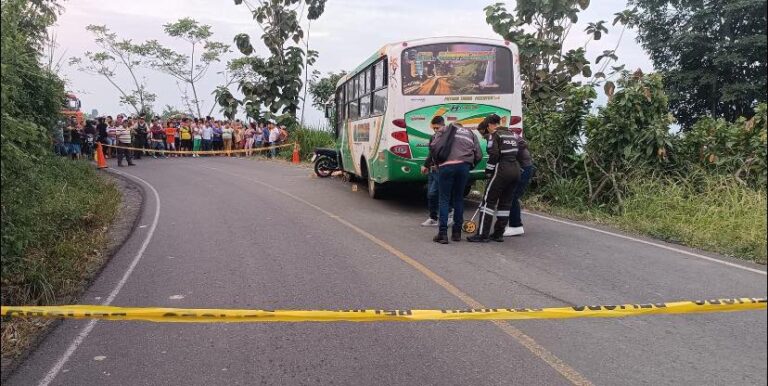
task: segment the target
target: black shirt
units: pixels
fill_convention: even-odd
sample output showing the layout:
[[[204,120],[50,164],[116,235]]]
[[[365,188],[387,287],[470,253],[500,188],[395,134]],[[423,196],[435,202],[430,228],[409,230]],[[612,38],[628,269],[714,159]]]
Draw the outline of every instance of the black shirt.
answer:
[[[72,128],[70,132],[70,136],[71,136],[70,142],[73,144],[81,144],[81,140],[82,136],[79,130]]]
[[[100,138],[107,138],[108,135],[107,130],[108,127],[106,123],[99,123],[96,128],[97,128],[98,134]]]

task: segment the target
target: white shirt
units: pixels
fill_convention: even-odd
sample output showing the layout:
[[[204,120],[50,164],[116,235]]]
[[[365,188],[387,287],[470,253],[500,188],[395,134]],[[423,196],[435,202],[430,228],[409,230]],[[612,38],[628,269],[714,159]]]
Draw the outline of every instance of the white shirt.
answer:
[[[202,139],[207,140],[211,140],[212,138],[213,132],[213,128],[209,126],[207,126],[202,129]]]
[[[277,127],[274,127],[274,128],[270,130],[269,139],[270,142],[275,142],[277,141],[279,137],[280,131]]]

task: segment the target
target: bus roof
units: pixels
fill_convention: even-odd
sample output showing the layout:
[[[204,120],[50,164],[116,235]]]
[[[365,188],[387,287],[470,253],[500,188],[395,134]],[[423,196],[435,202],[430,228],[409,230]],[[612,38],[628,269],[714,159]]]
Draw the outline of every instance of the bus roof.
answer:
[[[336,87],[337,89],[351,77],[355,75],[372,63],[381,57],[385,56],[390,48],[394,46],[403,46],[403,47],[424,45],[428,44],[437,43],[462,42],[471,43],[482,43],[494,45],[507,45],[512,44],[502,40],[496,39],[462,36],[445,36],[441,37],[434,37],[414,39],[410,40],[390,43],[383,46],[367,59],[353,70],[349,72],[337,82]]]

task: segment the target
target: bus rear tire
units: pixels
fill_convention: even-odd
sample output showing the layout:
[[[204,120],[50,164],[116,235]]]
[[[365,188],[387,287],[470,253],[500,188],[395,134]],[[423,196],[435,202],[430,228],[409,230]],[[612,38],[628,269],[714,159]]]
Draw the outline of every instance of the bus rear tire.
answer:
[[[384,184],[379,183],[375,182],[372,178],[368,178],[368,192],[370,197],[374,199],[382,199],[385,194],[385,189]]]

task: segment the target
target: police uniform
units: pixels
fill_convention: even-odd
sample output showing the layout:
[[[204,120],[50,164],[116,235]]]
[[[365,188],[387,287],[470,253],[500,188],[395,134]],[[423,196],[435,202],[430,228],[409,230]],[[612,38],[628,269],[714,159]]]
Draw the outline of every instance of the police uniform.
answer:
[[[485,171],[488,183],[480,208],[480,217],[477,234],[471,241],[486,241],[489,237],[496,241],[503,241],[503,233],[508,222],[516,185],[520,178],[520,168],[517,158],[520,147],[519,139],[505,127],[500,127],[488,138],[488,153],[489,157]],[[497,216],[493,234],[489,234],[494,215]]]
[[[147,144],[147,140],[148,128],[146,123],[138,123],[135,128],[134,143],[134,147],[138,149],[135,150],[134,157],[136,159],[141,159]]]

